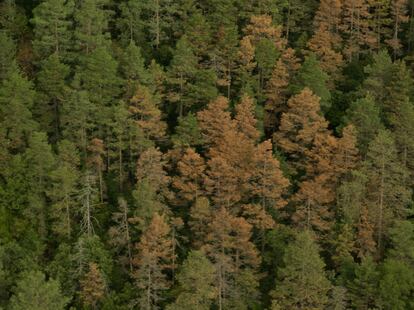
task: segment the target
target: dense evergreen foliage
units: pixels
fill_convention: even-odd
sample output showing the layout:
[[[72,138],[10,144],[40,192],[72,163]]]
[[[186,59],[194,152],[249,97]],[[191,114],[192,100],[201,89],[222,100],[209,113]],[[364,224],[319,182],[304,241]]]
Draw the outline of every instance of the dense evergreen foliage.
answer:
[[[241,310],[246,309],[414,309],[414,72],[414,0],[42,0],[32,1],[2,0],[0,4],[0,310],[93,309]]]

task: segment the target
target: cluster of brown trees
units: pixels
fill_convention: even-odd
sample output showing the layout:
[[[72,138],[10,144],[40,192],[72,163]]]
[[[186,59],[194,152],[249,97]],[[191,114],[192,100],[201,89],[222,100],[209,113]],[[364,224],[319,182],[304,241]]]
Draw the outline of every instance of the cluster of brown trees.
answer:
[[[0,10],[0,308],[16,310],[101,309],[233,310],[237,309],[414,309],[414,225],[413,221],[414,133],[414,78],[412,70],[414,50],[414,2],[410,0],[87,0],[41,0],[33,2],[2,0]]]

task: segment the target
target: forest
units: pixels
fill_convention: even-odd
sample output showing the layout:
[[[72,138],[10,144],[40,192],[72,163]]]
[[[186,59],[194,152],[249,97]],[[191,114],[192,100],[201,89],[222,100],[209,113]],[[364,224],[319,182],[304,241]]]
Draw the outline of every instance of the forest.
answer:
[[[414,309],[414,0],[0,0],[0,310],[130,310],[271,310]]]

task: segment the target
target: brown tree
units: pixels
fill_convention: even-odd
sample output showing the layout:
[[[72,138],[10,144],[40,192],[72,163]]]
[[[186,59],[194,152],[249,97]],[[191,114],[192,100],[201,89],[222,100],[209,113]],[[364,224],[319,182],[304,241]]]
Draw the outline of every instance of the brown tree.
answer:
[[[274,139],[276,146],[282,150],[288,157],[290,167],[295,171],[305,168],[306,155],[305,154],[312,146],[317,133],[323,133],[327,131],[328,124],[320,112],[319,98],[313,94],[311,90],[305,88],[301,93],[291,98],[288,102],[288,111],[282,115],[279,131],[274,134]]]
[[[89,263],[89,271],[85,274],[84,278],[80,282],[80,296],[82,301],[85,306],[89,306],[93,309],[97,309],[98,303],[104,298],[106,289],[106,284],[102,274],[97,264],[95,263]]]
[[[128,110],[132,121],[135,126],[137,139],[141,136],[146,140],[144,141],[134,141],[140,144],[144,143],[148,144],[150,140],[160,140],[164,137],[166,128],[165,122],[161,120],[161,112],[158,108],[156,98],[155,99],[148,88],[142,85],[138,86],[134,96],[131,98]]]
[[[97,175],[99,182],[99,186],[100,200],[101,204],[103,202],[104,190],[103,176],[104,164],[105,147],[104,143],[101,139],[95,138],[91,140],[88,149],[89,155],[87,159],[87,163],[90,168]]]
[[[290,95],[289,84],[294,75],[300,67],[299,60],[296,56],[294,49],[288,48],[283,51],[281,56],[278,60],[266,85],[265,92],[266,97],[264,125],[267,131],[271,133],[275,131],[279,125],[280,121],[280,117],[282,113],[286,112],[287,108],[287,101]]]
[[[219,309],[225,309],[228,304],[235,303],[234,297],[240,299],[244,298],[247,302],[250,296],[237,296],[237,292],[241,292],[244,290],[243,284],[237,281],[238,276],[242,275],[244,270],[250,269],[251,273],[251,282],[244,285],[254,285],[254,279],[258,277],[254,270],[260,265],[260,260],[257,250],[250,240],[251,236],[251,225],[246,222],[243,218],[233,216],[224,208],[220,208],[215,214],[208,228],[205,244],[202,249],[213,262],[216,269],[216,285],[218,292],[218,298],[217,305]]]
[[[281,170],[279,161],[273,157],[272,150],[272,145],[269,139],[258,145],[253,159],[254,165],[249,183],[250,196],[254,204],[250,204],[244,207],[244,214],[249,222],[262,231],[272,227],[274,222],[269,213],[270,210],[276,210],[284,207],[287,203],[283,196],[286,192],[289,182],[283,175]]]
[[[132,275],[135,279],[135,283],[139,290],[139,306],[143,309],[151,309],[156,308],[162,298],[161,292],[169,288],[171,284],[164,272],[170,269],[173,257],[172,250],[172,244],[170,234],[171,230],[169,226],[166,222],[164,216],[155,213],[150,224],[141,237],[139,242],[135,245],[136,253],[133,258],[133,263],[135,270]]]
[[[384,41],[391,47],[393,51],[394,59],[398,54],[402,47],[401,41],[399,35],[402,30],[402,24],[409,21],[408,10],[408,0],[392,0],[391,3],[392,30],[392,37]]]
[[[136,168],[136,178],[138,183],[145,180],[156,192],[161,194],[165,197],[169,196],[168,186],[170,182],[170,178],[167,174],[165,170],[166,162],[163,157],[163,155],[158,148],[151,147],[142,153],[138,160]]]
[[[340,0],[321,0],[320,5],[314,20],[314,34],[308,43],[308,47],[317,57],[320,62],[320,65],[323,70],[330,75],[332,79],[336,80],[340,78],[340,71],[343,64],[342,54],[338,51],[341,45],[342,40],[339,34],[338,30],[341,20],[341,4]]]
[[[367,0],[350,0],[348,1],[343,1],[343,16],[340,28],[345,38],[344,54],[348,60],[352,61],[353,57],[359,58],[359,55],[365,51],[374,49],[377,44],[375,34],[371,27],[371,20],[372,16],[369,10],[369,4]]]
[[[211,146],[220,143],[224,132],[231,131],[234,127],[234,122],[231,121],[231,115],[229,111],[229,103],[227,98],[221,96],[216,99],[210,102],[205,110],[201,111],[197,113],[197,117],[202,134],[203,138],[207,145]]]
[[[176,196],[178,201],[177,202],[181,205],[188,205],[196,201],[198,197],[202,194],[202,185],[204,179],[205,163],[203,158],[191,148],[188,148],[185,152],[181,159],[177,164],[177,169],[178,175],[173,178],[172,184],[173,188],[177,190]]]

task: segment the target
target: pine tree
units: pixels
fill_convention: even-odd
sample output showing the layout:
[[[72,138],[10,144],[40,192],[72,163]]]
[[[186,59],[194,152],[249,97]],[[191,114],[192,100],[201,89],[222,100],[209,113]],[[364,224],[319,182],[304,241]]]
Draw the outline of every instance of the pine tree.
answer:
[[[166,222],[164,217],[155,213],[150,224],[135,247],[137,253],[133,259],[133,263],[137,270],[133,274],[137,288],[139,289],[139,304],[141,308],[148,309],[152,309],[157,307],[162,299],[162,292],[169,288],[170,284],[166,276],[163,272],[170,269],[172,257],[172,248],[171,239],[169,238],[170,228]]]
[[[243,134],[254,143],[260,138],[260,133],[257,127],[257,120],[255,117],[255,104],[253,100],[247,95],[243,95],[240,102],[235,109],[236,114],[234,118],[236,125],[237,130]]]
[[[378,272],[377,267],[371,256],[367,258],[363,259],[360,265],[357,265],[354,272],[355,273],[355,277],[352,282],[348,284],[348,288],[351,301],[352,305],[357,308],[362,309],[369,309],[375,306],[376,302],[376,297],[378,293]]]
[[[395,0],[391,2],[391,9],[392,25],[393,23],[392,30],[392,37],[384,41],[392,48],[393,52],[394,58],[398,55],[402,47],[401,41],[399,37],[402,28],[402,24],[409,21],[409,17],[407,14],[408,4],[408,0]]]
[[[95,123],[100,125],[101,133],[104,126],[108,124],[109,115],[109,107],[113,105],[115,100],[120,93],[120,85],[121,81],[118,75],[118,63],[109,52],[107,48],[103,47],[98,47],[86,55],[82,60],[81,67],[79,67],[75,75],[74,87],[77,89],[87,90],[90,101],[95,105],[97,109],[94,121]]]
[[[392,69],[393,65],[392,61],[390,57],[386,51],[381,51],[373,56],[373,63],[365,67],[364,71],[368,76],[363,83],[363,89],[365,94],[370,93],[373,97],[377,104],[381,105],[387,98],[388,94],[387,87],[390,83],[392,79]]]
[[[26,17],[25,11],[23,7],[17,4],[15,0],[5,0],[0,5],[0,24],[3,29],[14,39],[19,39],[27,33],[29,29],[28,24],[27,15]]]
[[[345,43],[344,54],[350,62],[354,57],[358,60],[360,55],[365,53],[370,50],[374,49],[377,45],[375,33],[371,27],[371,21],[372,17],[369,4],[367,0],[353,0],[349,1],[343,2],[343,15],[342,24],[340,25],[340,29],[343,33],[345,37]]]
[[[51,55],[55,54],[62,59],[67,59],[69,53],[71,48],[72,38],[72,20],[71,20],[74,8],[74,2],[71,0],[67,1],[61,0],[48,0],[40,3],[33,11],[34,18],[30,21],[34,24],[34,38],[33,42],[35,54],[39,60],[46,58]]]
[[[199,146],[203,144],[203,140],[201,134],[197,118],[194,114],[190,112],[186,116],[178,118],[178,124],[175,129],[175,134],[172,135],[172,141],[175,146],[184,147],[184,146],[189,147],[194,147]]]
[[[207,145],[214,145],[219,143],[222,137],[223,132],[234,129],[234,124],[231,120],[231,115],[229,111],[228,113],[229,104],[228,100],[221,96],[216,99],[210,102],[206,109],[197,113],[197,117],[201,131],[203,139]]]
[[[138,183],[144,180],[146,180],[151,187],[158,193],[160,193],[166,196],[168,195],[168,190],[167,188],[170,182],[170,178],[167,174],[165,170],[166,163],[164,159],[163,154],[158,149],[154,148],[150,148],[142,153],[137,163],[136,170],[136,178]]]
[[[191,232],[191,240],[193,245],[195,249],[199,249],[203,245],[206,240],[206,238],[208,231],[208,225],[210,222],[213,215],[213,209],[208,199],[204,197],[199,197],[194,203],[191,207],[189,214],[190,218],[188,222]]]
[[[217,293],[214,285],[215,281],[215,270],[212,264],[201,251],[191,251],[183,264],[177,277],[178,283],[179,283],[180,293],[173,304],[168,305],[166,309],[171,310],[189,309],[190,310],[206,310],[210,309],[211,305],[216,298]]]
[[[78,56],[84,54],[88,55],[98,47],[102,48],[106,45],[109,35],[107,32],[108,26],[108,22],[110,11],[106,10],[105,6],[110,1],[106,0],[88,0],[77,3],[74,13],[75,28],[74,33],[76,48],[83,53]],[[99,68],[105,68],[105,64]]]
[[[116,247],[118,255],[120,262],[123,266],[128,266],[130,272],[132,272],[132,240],[130,223],[132,219],[130,215],[130,212],[127,201],[123,198],[118,198],[118,207],[117,212],[113,212],[112,218],[115,225],[110,228],[108,233],[110,237],[110,244]]]
[[[126,43],[133,44],[133,42],[140,43],[144,40],[144,23],[142,19],[144,4],[133,0],[123,2],[119,3],[119,11],[121,12],[121,16],[118,20],[118,27],[121,33],[122,41]]]
[[[298,72],[291,86],[294,94],[300,93],[305,87],[310,89],[314,94],[320,98],[320,102],[321,108],[324,112],[328,111],[331,105],[331,95],[328,86],[329,77],[320,67],[319,63],[313,53],[305,58],[305,60]]]
[[[250,240],[251,236],[251,226],[242,218],[233,216],[224,208],[220,208],[215,214],[209,225],[205,243],[202,249],[212,261],[216,270],[216,280],[215,285],[218,292],[218,299],[216,303],[218,309],[223,309],[234,306],[239,309],[245,309],[252,304],[257,293],[257,276],[256,269],[261,262],[256,249]],[[244,282],[245,276],[249,279]]]
[[[265,128],[270,129],[270,132],[274,132],[280,124],[280,118],[282,113],[286,112],[287,108],[287,101],[291,94],[291,90],[289,84],[293,79],[300,67],[299,60],[295,54],[294,50],[290,48],[286,48],[281,55],[273,69],[272,73],[266,85],[265,92],[266,98],[267,100],[265,104],[265,118],[264,122]]]
[[[131,41],[124,51],[120,63],[120,68],[124,78],[126,82],[125,97],[128,100],[133,96],[139,85],[150,86],[150,75],[145,66],[145,64],[140,47],[137,46],[134,41]]]
[[[152,0],[147,3],[144,6],[145,13],[149,18],[145,20],[145,24],[152,47],[153,46],[157,49],[159,48],[161,43],[168,40],[170,37],[171,26],[173,22],[173,16],[177,10],[176,5],[177,4],[170,0]]]
[[[85,307],[90,307],[93,309],[97,309],[97,306],[104,297],[106,288],[106,284],[104,279],[98,266],[96,263],[90,263],[88,272],[84,276],[80,283],[80,297]]]
[[[185,109],[190,108],[192,103],[188,97],[188,93],[194,80],[197,69],[198,60],[193,51],[189,41],[184,35],[177,43],[175,51],[168,72],[169,78],[169,82],[171,85],[172,90],[170,94],[170,101],[174,103],[178,102],[178,108],[177,108],[179,116],[182,117]]]
[[[411,193],[405,182],[407,173],[402,166],[398,156],[394,141],[390,132],[382,130],[370,144],[365,165],[366,173],[369,179],[368,184],[368,194],[367,198],[370,209],[370,216],[372,216],[375,224],[375,230],[378,253],[381,254],[383,249],[384,236],[387,235],[388,228],[392,219],[404,217],[407,211],[406,209]]]
[[[189,205],[198,200],[196,199],[203,194],[202,187],[204,178],[205,164],[203,158],[192,149],[188,148],[177,165],[177,169],[178,175],[173,178],[172,186],[177,190],[177,198],[179,205],[184,206]]]
[[[289,110],[282,115],[281,124],[278,132],[275,133],[274,138],[277,147],[283,151],[289,156],[290,162],[289,164],[295,169],[304,169],[305,152],[307,151],[312,144],[317,134],[326,132],[328,123],[320,114],[319,98],[313,94],[311,90],[305,88],[301,93],[291,98],[288,102]]]
[[[331,285],[326,276],[325,265],[319,254],[319,249],[313,238],[312,232],[304,231],[297,234],[295,241],[288,246],[285,252],[283,259],[285,266],[279,272],[279,279],[275,289],[272,294],[274,305],[282,308],[311,309],[322,309],[327,304],[328,300],[327,294]]]
[[[39,119],[41,124],[45,127],[44,130],[48,132],[53,137],[53,141],[57,141],[60,139],[61,131],[61,125],[60,123],[62,106],[65,102],[69,91],[65,82],[69,74],[69,67],[60,62],[58,54],[54,53],[41,63],[41,69],[37,76],[37,88],[39,91],[39,97],[37,105],[35,107],[35,116]]]
[[[0,44],[2,48],[0,52],[0,82],[7,78],[11,72],[17,70],[16,65],[16,44],[9,35],[5,32],[0,32]]]
[[[89,155],[87,159],[87,163],[88,167],[94,174],[97,177],[99,185],[99,192],[100,202],[102,203],[104,199],[104,182],[103,178],[104,164],[105,146],[102,140],[97,138],[95,138],[90,141],[88,148]]]
[[[274,214],[275,210],[283,208],[287,203],[283,196],[286,192],[290,182],[284,177],[280,167],[279,161],[273,157],[272,150],[272,145],[269,139],[258,145],[253,158],[254,166],[250,182],[251,197],[253,202],[260,206],[258,210],[252,214],[251,213],[255,208],[249,212],[256,223],[251,223],[255,226],[259,227],[261,230],[272,227],[274,225],[266,225],[265,222],[273,223],[273,221],[269,215]]]
[[[50,174],[53,168],[55,162],[55,158],[50,145],[48,144],[46,134],[42,132],[34,132],[29,139],[29,145],[25,152],[24,157],[27,164],[27,172],[26,177],[30,185],[30,190],[28,194],[30,208],[27,211],[27,216],[32,217],[33,219],[34,226],[37,227],[37,232],[41,239],[45,240],[47,236],[47,223],[48,217],[46,199],[46,193],[50,185]]]
[[[365,98],[359,99],[352,103],[347,111],[345,119],[350,123],[355,126],[357,132],[358,148],[362,154],[366,154],[368,147],[369,143],[375,138],[380,129],[384,129],[380,116],[380,111],[379,107],[375,104],[374,99],[369,93]]]
[[[61,236],[65,236],[69,239],[71,238],[73,229],[72,227],[72,223],[77,203],[75,195],[77,194],[78,185],[80,174],[79,169],[80,161],[79,154],[74,144],[66,140],[62,140],[58,146],[58,154],[57,161],[58,165],[51,174],[52,187],[48,193],[48,197],[52,200],[52,217],[54,221],[52,228],[54,232]]]
[[[338,32],[339,24],[340,26],[341,2],[338,0],[321,0],[319,7],[314,19],[314,34],[308,43],[308,47],[316,56],[320,63],[322,70],[326,72],[332,79],[336,80],[341,76],[340,71],[343,64],[343,60],[342,56],[338,51],[338,49],[341,44],[341,38]]]
[[[37,127],[37,123],[33,120],[31,111],[35,95],[32,84],[16,68],[3,82],[0,88],[0,130],[6,139],[9,150],[20,150],[25,146],[26,142],[30,135]]]
[[[97,108],[89,99],[88,92],[73,90],[68,95],[68,100],[62,107],[61,119],[62,133],[62,137],[74,143],[81,151],[84,159],[86,157],[88,144],[93,131],[96,127],[95,118],[95,112]]]
[[[133,121],[138,132],[136,137],[135,135],[136,142],[141,149],[152,145],[153,141],[162,140],[165,134],[166,124],[161,119],[161,112],[158,107],[156,99],[151,94],[148,88],[141,86],[137,88],[137,89],[135,94],[130,101],[129,108],[130,117]],[[144,141],[138,140],[141,134]]]
[[[51,309],[60,310],[64,310],[69,301],[70,300],[61,293],[59,282],[53,279],[46,281],[45,276],[41,271],[31,271],[24,274],[17,283],[15,293],[11,298],[10,305],[10,309],[15,310],[31,309],[36,310],[53,310]]]

